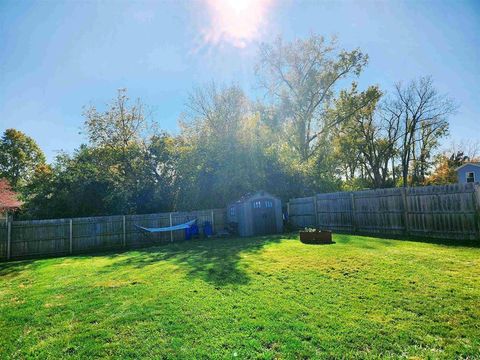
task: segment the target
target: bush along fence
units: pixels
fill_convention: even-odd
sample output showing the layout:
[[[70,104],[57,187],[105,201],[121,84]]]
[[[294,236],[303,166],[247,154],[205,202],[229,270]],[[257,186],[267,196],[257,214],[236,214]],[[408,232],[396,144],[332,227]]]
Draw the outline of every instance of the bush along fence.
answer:
[[[371,234],[404,235],[433,238],[480,240],[480,188],[478,184],[469,183],[451,185],[385,189],[321,194],[311,197],[291,199],[288,204],[289,223],[298,228],[311,227],[346,232]]]
[[[176,241],[185,240],[185,231],[181,230],[177,231],[157,233],[146,233],[139,229],[135,225],[146,227],[165,227],[184,223],[190,220],[196,219],[201,233],[206,221],[210,222],[214,231],[220,230],[225,227],[225,209],[212,209],[188,212],[179,212],[139,215],[113,216],[82,218],[22,221],[9,221],[0,223],[0,260],[41,257],[50,256],[76,254],[113,249],[141,247]]]

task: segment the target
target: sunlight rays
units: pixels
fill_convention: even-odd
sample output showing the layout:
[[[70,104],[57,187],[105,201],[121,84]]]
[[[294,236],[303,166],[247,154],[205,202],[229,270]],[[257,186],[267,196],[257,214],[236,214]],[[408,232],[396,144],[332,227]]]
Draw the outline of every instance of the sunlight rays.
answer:
[[[222,43],[227,43],[239,48],[244,48],[251,42],[256,40],[260,37],[268,16],[273,4],[274,0],[204,0],[208,10],[209,18],[210,22],[207,27],[202,29],[203,42],[208,45],[212,45],[216,46]]]

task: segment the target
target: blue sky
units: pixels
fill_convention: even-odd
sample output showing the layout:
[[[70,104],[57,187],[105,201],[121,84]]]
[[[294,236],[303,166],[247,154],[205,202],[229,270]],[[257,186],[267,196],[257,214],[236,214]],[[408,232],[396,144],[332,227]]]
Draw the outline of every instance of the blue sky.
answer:
[[[341,46],[348,49],[359,47],[371,56],[368,67],[359,79],[361,88],[376,83],[388,91],[396,81],[407,81],[423,75],[432,75],[438,89],[454,98],[460,105],[459,112],[451,118],[451,137],[455,141],[480,139],[480,1],[328,1],[258,0],[252,4],[258,8],[239,9],[247,18],[239,20],[238,24],[252,26],[243,30],[244,39],[234,38],[237,23],[235,19],[218,19],[223,13],[215,7],[220,0],[127,2],[123,1],[40,1],[36,2],[0,0],[0,131],[13,126],[36,139],[51,161],[60,148],[70,152],[86,139],[79,133],[82,123],[82,107],[91,104],[100,106],[116,95],[117,88],[128,88],[130,98],[140,97],[152,110],[154,118],[162,128],[172,132],[178,131],[177,121],[191,89],[213,80],[224,83],[236,82],[253,96],[257,94],[253,70],[259,41],[268,41],[279,35],[289,40],[315,33],[327,36],[337,35]],[[233,36],[225,35],[224,30],[234,32]]]

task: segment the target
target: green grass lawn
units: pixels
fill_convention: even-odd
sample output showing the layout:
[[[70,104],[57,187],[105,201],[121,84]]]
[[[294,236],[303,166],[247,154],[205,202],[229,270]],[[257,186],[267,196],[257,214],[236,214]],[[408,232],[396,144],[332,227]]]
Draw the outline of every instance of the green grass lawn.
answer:
[[[304,245],[294,236],[236,239],[199,240],[127,252],[7,263],[0,263],[0,358],[80,358],[105,357],[140,358],[284,358],[480,358],[480,248],[382,239],[337,234],[333,245]]]

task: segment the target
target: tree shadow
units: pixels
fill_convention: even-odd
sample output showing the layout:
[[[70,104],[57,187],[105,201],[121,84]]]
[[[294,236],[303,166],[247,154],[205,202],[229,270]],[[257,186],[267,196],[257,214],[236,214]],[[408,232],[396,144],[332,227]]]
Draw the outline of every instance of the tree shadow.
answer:
[[[185,241],[136,249],[135,253],[129,249],[98,252],[87,254],[81,254],[68,257],[68,259],[79,260],[100,256],[104,256],[117,260],[101,269],[98,273],[109,273],[124,267],[142,268],[156,264],[162,261],[169,261],[187,270],[187,276],[203,280],[216,286],[237,285],[247,284],[250,280],[245,264],[241,262],[242,255],[261,251],[267,244],[291,240],[298,241],[298,233],[294,232],[287,234],[261,237],[239,238],[217,238]],[[400,240],[427,243],[443,246],[480,248],[480,241],[430,239],[400,236],[382,236],[378,234],[355,234],[361,236],[373,238],[388,246],[396,245],[392,240]],[[20,275],[23,271],[32,270],[44,264],[43,260],[32,259],[9,262],[0,262],[0,277],[10,277]],[[347,244],[353,241],[350,234],[336,232],[334,240],[340,244]],[[367,244],[362,245],[357,241],[355,245],[365,248],[371,246]],[[57,258],[60,263],[66,258]]]
[[[437,238],[431,238],[412,235],[393,235],[389,234],[384,235],[376,233],[369,233],[365,232],[357,233],[353,233],[337,231],[335,233],[340,243],[347,244],[353,240],[350,236],[358,236],[371,238],[387,246],[393,246],[395,242],[391,242],[392,240],[424,243],[448,247],[459,247],[480,248],[480,239],[476,240],[468,239],[459,239]]]
[[[400,235],[402,236],[385,236],[381,238],[384,240],[396,240],[423,243],[441,246],[446,247],[459,247],[476,248],[480,248],[480,240],[465,239],[431,238],[421,237],[412,235],[410,236]],[[379,236],[378,234],[372,237],[378,238]]]
[[[37,266],[35,266],[35,260],[19,260],[21,261],[5,262],[0,263],[0,277],[15,276],[26,270],[30,270]]]
[[[79,261],[97,256],[103,256],[113,259],[121,259],[101,269],[98,273],[110,273],[123,267],[143,268],[164,261],[172,262],[187,269],[187,276],[202,279],[217,286],[223,286],[231,284],[241,285],[250,282],[245,266],[240,264],[242,254],[259,252],[266,244],[279,242],[283,240],[296,239],[295,235],[288,236],[275,235],[271,236],[240,238],[217,238],[183,241],[161,245],[156,245],[151,247],[97,252],[68,256],[70,260]],[[34,269],[45,264],[46,257],[42,259],[30,259],[5,262],[0,262],[0,277],[16,277],[25,271]],[[68,258],[56,258],[60,263]]]
[[[33,271],[45,265],[44,261],[46,258],[33,258],[29,259],[23,259],[1,262],[0,263],[0,278],[12,278],[20,275],[26,271]],[[53,263],[58,263],[63,261],[63,258],[56,257],[50,256],[49,258],[55,262]]]
[[[162,261],[168,261],[187,269],[187,276],[201,279],[218,287],[229,285],[246,285],[250,280],[244,265],[240,264],[242,254],[259,252],[267,244],[280,242],[291,237],[273,236],[263,237],[210,239],[186,241],[160,246],[140,249],[134,254],[129,254],[128,258],[117,261],[105,267],[101,272],[112,272],[123,267],[131,267],[139,269],[154,265]],[[116,258],[119,254],[112,254]]]

